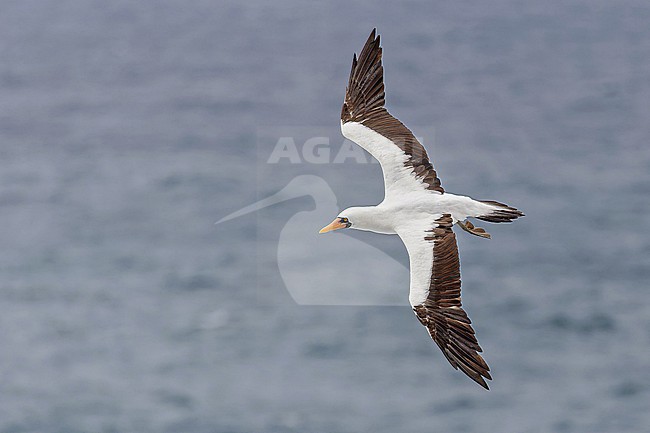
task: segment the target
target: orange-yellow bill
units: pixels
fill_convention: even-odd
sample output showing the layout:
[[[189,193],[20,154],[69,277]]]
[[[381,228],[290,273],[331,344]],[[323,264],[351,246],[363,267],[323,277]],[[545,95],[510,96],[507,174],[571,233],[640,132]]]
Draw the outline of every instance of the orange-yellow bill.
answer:
[[[333,222],[323,228],[319,231],[320,234],[340,229],[345,228],[348,226],[342,222],[341,223],[340,218],[336,218]]]

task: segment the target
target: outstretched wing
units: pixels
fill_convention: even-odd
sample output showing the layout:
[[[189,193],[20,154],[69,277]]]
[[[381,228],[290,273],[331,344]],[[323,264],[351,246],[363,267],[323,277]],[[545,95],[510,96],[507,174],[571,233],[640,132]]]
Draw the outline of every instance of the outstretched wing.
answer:
[[[409,254],[411,267],[410,302],[416,315],[453,367],[460,370],[484,388],[489,389],[484,379],[491,379],[488,365],[478,352],[483,352],[476,338],[471,322],[461,305],[461,292],[460,265],[455,235],[452,229],[453,222],[450,214],[439,215],[432,226],[415,229],[398,230],[399,235],[406,246]]]
[[[358,58],[354,54],[351,72],[341,113],[341,126],[342,134],[362,147],[380,162],[384,175],[386,196],[417,190],[429,190],[441,194],[445,192],[424,148],[413,135],[411,131],[385,109],[385,96],[383,79],[382,50],[379,37],[373,29]]]

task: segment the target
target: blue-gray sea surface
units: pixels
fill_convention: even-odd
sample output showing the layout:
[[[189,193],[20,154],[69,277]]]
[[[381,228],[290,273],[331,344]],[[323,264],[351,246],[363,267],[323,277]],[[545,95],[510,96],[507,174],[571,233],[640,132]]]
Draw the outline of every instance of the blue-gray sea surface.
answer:
[[[0,4],[0,432],[64,433],[483,432],[648,432],[650,428],[650,10],[648,1],[566,1],[374,2],[156,1],[8,0]],[[215,226],[214,221],[281,189],[299,173],[325,178],[342,206],[375,204],[382,199],[381,172],[376,164],[298,162],[267,163],[279,131],[326,131],[334,154],[340,145],[339,112],[352,56],[376,25],[383,38],[388,108],[425,140],[446,190],[506,202],[528,214],[511,225],[489,225],[490,241],[459,233],[465,303],[494,376],[487,393],[449,365],[408,307],[297,306],[284,284],[276,256],[281,231],[292,215],[315,207],[308,197],[297,198]],[[364,272],[343,249],[336,255],[313,254],[308,263],[332,271],[332,279],[298,276],[319,291]],[[397,238],[357,235],[403,263],[407,254]],[[394,288],[407,300],[408,281]],[[329,219],[310,222],[317,232]]]

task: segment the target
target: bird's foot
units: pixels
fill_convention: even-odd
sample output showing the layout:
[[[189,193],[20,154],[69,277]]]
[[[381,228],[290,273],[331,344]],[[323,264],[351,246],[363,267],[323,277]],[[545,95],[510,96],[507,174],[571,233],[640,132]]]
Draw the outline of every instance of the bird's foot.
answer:
[[[486,232],[483,228],[477,227],[476,227],[468,220],[464,221],[466,222],[458,221],[457,223],[461,228],[471,234],[481,237],[489,239],[491,238],[490,234]]]

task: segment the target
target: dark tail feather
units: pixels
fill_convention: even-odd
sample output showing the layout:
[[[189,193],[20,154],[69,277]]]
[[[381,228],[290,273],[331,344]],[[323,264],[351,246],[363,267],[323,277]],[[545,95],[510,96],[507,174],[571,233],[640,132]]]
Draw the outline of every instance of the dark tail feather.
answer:
[[[498,207],[487,214],[475,217],[481,220],[490,222],[494,223],[511,222],[516,219],[525,215],[522,212],[514,208],[504,204],[494,201],[481,201],[482,203],[493,206]]]

